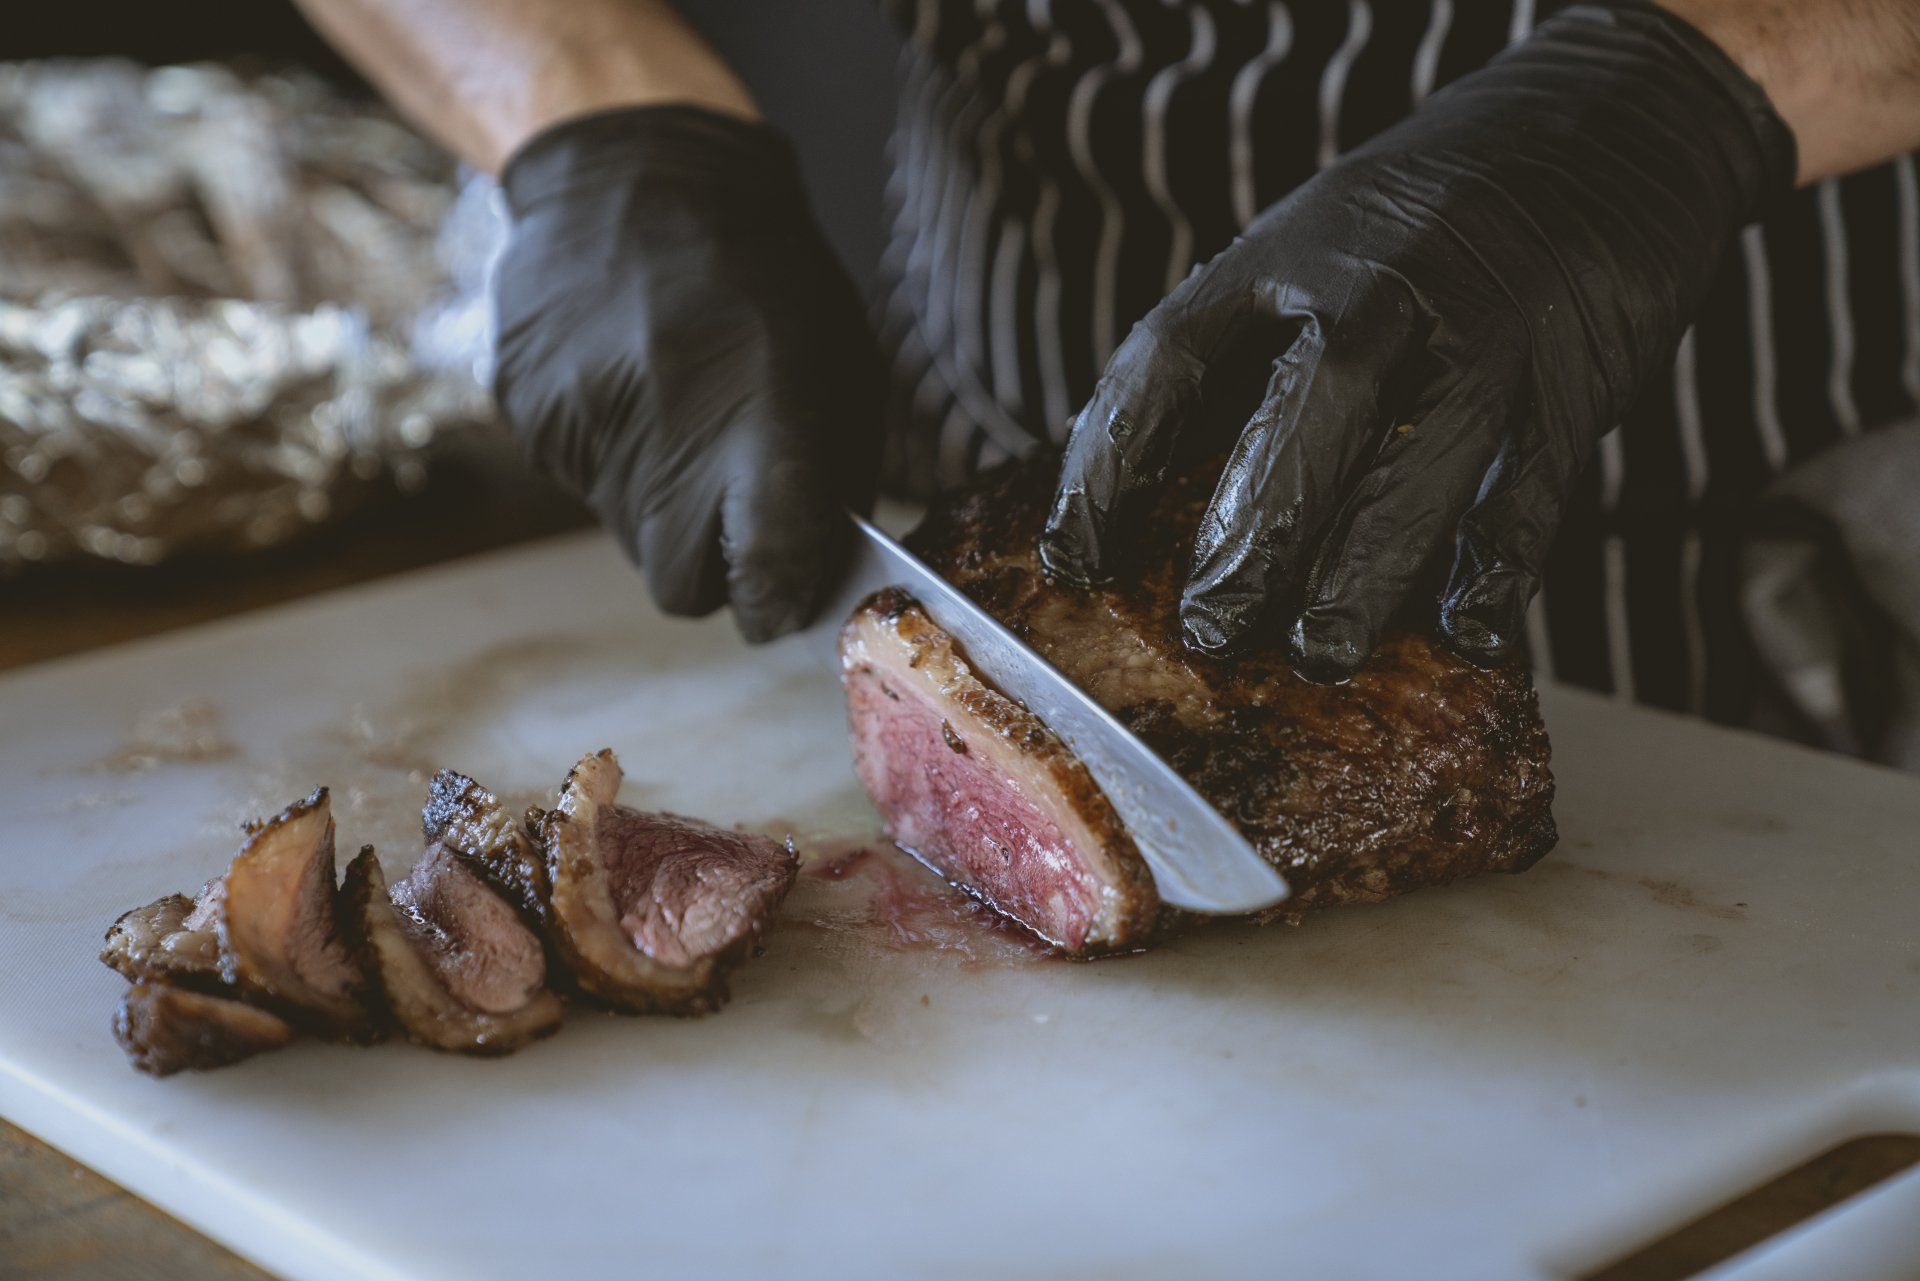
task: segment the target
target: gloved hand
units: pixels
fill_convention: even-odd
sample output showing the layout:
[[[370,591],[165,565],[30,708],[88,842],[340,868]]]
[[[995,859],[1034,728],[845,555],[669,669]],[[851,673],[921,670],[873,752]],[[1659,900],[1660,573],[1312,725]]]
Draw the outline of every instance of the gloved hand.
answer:
[[[1492,665],[1514,650],[1564,505],[1598,438],[1615,425],[1644,381],[1667,365],[1730,240],[1795,173],[1793,138],[1756,85],[1696,30],[1650,5],[1571,8],[1267,210],[1232,245],[1191,275],[1129,334],[1073,427],[1041,552],[1049,569],[1074,581],[1100,581],[1116,572],[1129,502],[1160,481],[1178,433],[1193,423],[1210,369],[1262,340],[1273,371],[1264,399],[1240,432],[1198,532],[1180,616],[1187,644],[1212,654],[1275,641],[1284,628],[1295,670],[1312,680],[1341,681],[1358,669],[1413,586],[1455,553],[1438,615],[1442,633],[1468,659]]]
[[[670,614],[704,614],[730,600],[743,635],[761,641],[802,626],[830,580],[849,528],[842,507],[868,504],[878,461],[879,357],[857,294],[811,217],[791,147],[773,129],[693,107],[654,106],[614,110],[558,124],[527,143],[506,166],[502,181],[514,224],[496,279],[498,350],[495,397],[535,465],[580,491],[641,567],[654,600]]]

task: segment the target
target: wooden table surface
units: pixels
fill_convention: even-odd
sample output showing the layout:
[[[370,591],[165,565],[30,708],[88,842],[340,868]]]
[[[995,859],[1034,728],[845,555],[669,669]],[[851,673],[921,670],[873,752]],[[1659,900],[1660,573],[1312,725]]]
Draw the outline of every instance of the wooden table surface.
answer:
[[[526,476],[507,458],[482,455],[443,462],[422,492],[381,498],[297,545],[246,558],[201,558],[145,570],[74,565],[0,582],[0,670],[153,634],[582,526],[588,518],[576,503]],[[265,1281],[265,1273],[33,1137],[0,1120],[0,1280],[46,1281]],[[1776,1178],[1756,1171],[1755,1190],[1595,1275],[1592,1281],[1676,1281],[1920,1160],[1920,1137],[1891,1135],[1857,1139]]]

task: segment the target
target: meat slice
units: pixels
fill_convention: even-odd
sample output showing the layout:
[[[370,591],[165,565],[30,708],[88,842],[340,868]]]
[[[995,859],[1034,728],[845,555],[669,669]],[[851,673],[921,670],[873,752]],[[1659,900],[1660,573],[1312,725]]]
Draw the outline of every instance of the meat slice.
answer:
[[[791,886],[798,864],[790,844],[669,814],[640,812],[614,802],[623,773],[611,750],[585,756],[568,775],[558,803],[539,825],[549,875],[552,939],[583,993],[615,1009],[638,1013],[698,1014],[715,1009],[727,999],[727,972],[752,953],[763,930]]]
[[[365,849],[349,864],[340,893],[350,940],[385,1009],[411,1040],[435,1049],[482,1055],[502,1055],[559,1029],[562,1017],[561,1001],[548,988],[544,945],[510,906],[444,844],[430,845],[407,877],[390,888],[372,848]]]
[[[135,1068],[160,1077],[185,1069],[210,1069],[226,1066],[251,1056],[286,1045],[294,1038],[294,1028],[275,1014],[237,1000],[189,990],[163,982],[143,981],[134,983],[125,994],[113,1018],[113,1033]]]
[[[1197,527],[1218,465],[1175,473],[1129,521],[1130,563],[1109,586],[1082,590],[1048,582],[1035,554],[1058,466],[1044,455],[997,470],[935,506],[908,542],[930,565],[992,613],[1143,738],[1244,832],[1259,852],[1285,874],[1295,894],[1262,918],[1290,918],[1329,905],[1377,899],[1487,871],[1522,871],[1555,844],[1548,742],[1526,669],[1478,670],[1417,629],[1391,631],[1362,670],[1344,686],[1316,686],[1293,676],[1277,646],[1224,662],[1189,652],[1179,638],[1178,601]],[[931,730],[944,724],[970,748],[984,697],[950,642],[895,601],[868,601],[842,635],[843,665],[856,763],[890,831],[949,877],[1072,951],[1097,951],[1103,935],[1091,928],[1078,946],[1051,909],[1068,869],[1093,868],[1092,832],[1105,849],[1111,813],[1103,798],[1058,769],[1059,745],[1048,736],[999,734],[995,741],[1021,758],[1018,769],[996,754],[994,771],[956,770],[930,747]],[[997,848],[1053,851],[1055,858],[991,858]],[[1123,864],[1139,856],[1125,845],[1107,856]],[[1137,943],[1140,929],[1131,923],[1121,937]]]
[[[1004,914],[1021,922],[1054,946],[1079,955],[1127,950],[1143,945],[1157,922],[1159,903],[1149,871],[1103,793],[1078,760],[1034,715],[977,679],[949,637],[905,594],[886,590],[865,602],[845,627],[840,648],[856,774],[887,820],[890,838]]]
[[[364,979],[349,954],[339,928],[336,906],[334,827],[327,790],[322,788],[273,817],[249,826],[247,838],[209,904],[218,934],[222,977],[248,997],[263,1001],[281,1014],[328,1036],[360,1040],[373,1034],[364,999]]]
[[[101,960],[131,981],[155,980],[214,994],[227,993],[229,986],[221,974],[215,910],[222,883],[216,880],[203,889],[198,901],[176,893],[125,913],[107,930]]]
[[[538,931],[546,927],[549,886],[544,859],[538,846],[493,793],[464,774],[443,767],[430,780],[428,800],[423,812],[423,833],[428,844],[440,844],[458,856],[520,911],[530,926]]]

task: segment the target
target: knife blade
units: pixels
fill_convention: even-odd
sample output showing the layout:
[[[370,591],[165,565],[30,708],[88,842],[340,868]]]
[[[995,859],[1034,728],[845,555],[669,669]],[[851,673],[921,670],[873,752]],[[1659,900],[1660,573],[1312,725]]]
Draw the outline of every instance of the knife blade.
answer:
[[[854,514],[857,531],[848,569],[838,592],[824,607],[817,625],[832,636],[866,596],[891,586],[914,596],[934,622],[955,639],[979,677],[1032,712],[1073,751],[1108,797],[1152,872],[1161,900],[1178,907],[1207,914],[1239,914],[1271,906],[1289,895],[1287,883],[1232,824],[1173,769],[1105,709],[983,609],[872,523]]]

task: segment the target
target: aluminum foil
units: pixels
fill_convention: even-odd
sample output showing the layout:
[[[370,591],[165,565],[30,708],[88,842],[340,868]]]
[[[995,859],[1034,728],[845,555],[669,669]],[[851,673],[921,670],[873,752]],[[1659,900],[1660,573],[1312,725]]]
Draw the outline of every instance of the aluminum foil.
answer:
[[[486,272],[501,235],[501,217],[484,181],[461,191],[450,160],[375,106],[348,100],[303,75],[243,77],[216,65],[149,69],[118,62],[0,64],[0,573],[33,562],[88,558],[147,564],[181,551],[267,547],[321,522],[382,476],[417,484],[428,449],[447,434],[488,429]]]

